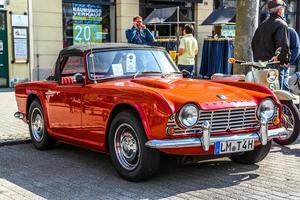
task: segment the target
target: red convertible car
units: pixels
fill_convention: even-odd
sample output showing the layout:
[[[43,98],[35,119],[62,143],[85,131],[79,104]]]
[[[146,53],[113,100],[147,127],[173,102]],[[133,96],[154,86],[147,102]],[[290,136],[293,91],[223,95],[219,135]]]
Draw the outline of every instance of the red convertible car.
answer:
[[[269,152],[272,139],[286,134],[286,129],[281,126],[281,106],[278,100],[269,89],[255,84],[234,82],[217,82],[191,79],[182,75],[165,50],[155,47],[110,43],[112,44],[72,46],[61,51],[51,75],[45,80],[18,84],[15,89],[18,109],[14,116],[21,119],[28,123],[33,145],[38,149],[48,149],[55,146],[56,140],[110,154],[115,168],[123,178],[133,181],[140,181],[151,177],[158,170],[161,153],[177,155],[215,157],[225,156],[236,162],[248,164],[252,164],[263,160]]]

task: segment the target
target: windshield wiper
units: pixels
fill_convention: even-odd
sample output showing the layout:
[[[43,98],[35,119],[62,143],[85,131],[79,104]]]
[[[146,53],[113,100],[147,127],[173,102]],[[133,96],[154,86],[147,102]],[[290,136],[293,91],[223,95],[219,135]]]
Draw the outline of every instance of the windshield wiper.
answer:
[[[134,80],[138,75],[149,74],[162,74],[162,72],[158,71],[146,71],[140,72],[138,71],[133,77]]]
[[[162,77],[165,78],[175,74],[180,75],[183,73],[181,72],[170,72],[168,73],[163,75]]]

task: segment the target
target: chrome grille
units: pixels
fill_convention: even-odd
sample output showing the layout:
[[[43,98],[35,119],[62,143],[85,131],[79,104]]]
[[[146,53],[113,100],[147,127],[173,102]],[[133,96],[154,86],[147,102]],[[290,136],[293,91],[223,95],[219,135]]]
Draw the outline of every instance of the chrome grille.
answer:
[[[224,110],[206,111],[200,111],[199,116],[199,120],[196,126],[191,129],[185,129],[185,130],[181,128],[176,124],[175,119],[168,122],[168,127],[175,127],[175,135],[188,134],[195,134],[203,132],[201,128],[205,120],[209,121],[211,125],[211,132],[214,133],[226,132],[228,130],[234,131],[239,130],[244,130],[252,128],[259,128],[259,122],[256,116],[256,107],[248,107],[246,108],[237,108]],[[277,108],[275,116],[278,116],[278,110]],[[270,121],[270,125],[273,123]]]
[[[241,109],[232,109],[228,110],[210,111],[201,111],[199,121],[197,125],[201,127],[204,121],[206,120],[210,122],[211,126],[211,131],[214,132],[224,132],[230,129],[231,131],[244,129],[251,128],[258,126],[258,121],[256,118],[256,108],[245,108]]]

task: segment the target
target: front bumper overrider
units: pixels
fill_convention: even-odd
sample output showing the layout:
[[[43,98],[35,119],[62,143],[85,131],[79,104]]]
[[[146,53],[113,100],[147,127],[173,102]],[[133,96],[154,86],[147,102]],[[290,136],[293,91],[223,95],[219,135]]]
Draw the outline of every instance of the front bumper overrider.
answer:
[[[275,129],[269,130],[267,123],[261,123],[260,127],[260,131],[256,132],[242,134],[226,136],[211,136],[209,123],[204,123],[203,128],[203,132],[202,136],[197,138],[177,139],[155,140],[151,140],[144,144],[148,147],[158,149],[164,149],[183,148],[198,147],[202,147],[204,151],[209,151],[209,147],[219,142],[234,141],[242,141],[248,139],[253,139],[256,141],[260,141],[262,145],[266,145],[268,141],[274,138],[282,137],[287,134],[287,130],[283,127]]]

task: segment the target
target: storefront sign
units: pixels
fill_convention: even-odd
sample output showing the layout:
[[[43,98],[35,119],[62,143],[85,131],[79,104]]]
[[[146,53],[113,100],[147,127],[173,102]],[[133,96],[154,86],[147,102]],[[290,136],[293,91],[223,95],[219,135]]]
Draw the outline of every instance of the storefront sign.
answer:
[[[13,40],[14,46],[14,62],[17,63],[27,63],[28,61],[28,41],[27,28],[13,28]]]
[[[28,15],[14,15],[13,13],[12,18],[12,26],[15,27],[28,27]]]
[[[73,43],[75,44],[96,43],[101,43],[102,41],[102,9],[100,5],[90,4],[78,4],[74,3],[73,5],[72,3],[73,9],[73,36],[74,40]]]

